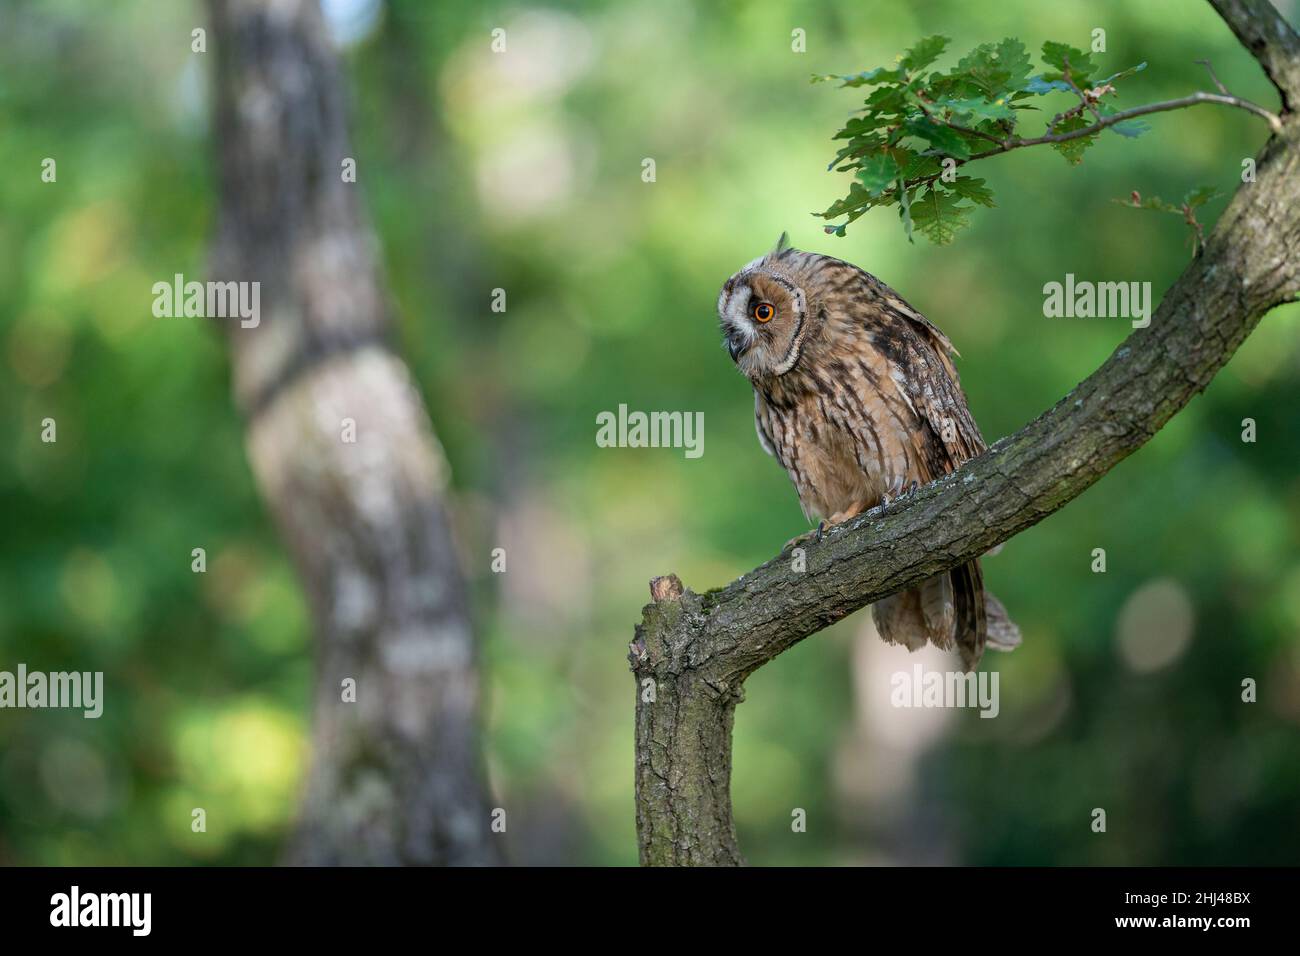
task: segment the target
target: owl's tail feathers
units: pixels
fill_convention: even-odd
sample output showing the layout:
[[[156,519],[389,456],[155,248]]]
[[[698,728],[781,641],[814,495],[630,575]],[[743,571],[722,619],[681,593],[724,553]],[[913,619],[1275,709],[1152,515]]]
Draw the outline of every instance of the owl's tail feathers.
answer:
[[[921,593],[919,588],[894,594],[877,602],[872,606],[872,616],[878,632],[884,641],[905,646],[910,651],[915,651],[924,646],[928,639],[933,639],[926,629],[921,607]],[[951,647],[951,635],[941,638],[947,643],[935,642],[942,646]]]
[[[878,632],[886,642],[900,644],[915,652],[928,641],[941,649],[957,649],[966,671],[978,667],[987,640],[991,646],[1007,650],[1019,643],[1019,630],[1010,620],[1000,602],[984,590],[981,568],[977,560],[928,579],[916,588],[887,597],[873,606],[872,613]]]
[[[965,670],[972,671],[977,668],[984,650],[987,633],[987,615],[981,566],[977,560],[952,570],[949,574],[952,581],[956,619],[956,642]]]

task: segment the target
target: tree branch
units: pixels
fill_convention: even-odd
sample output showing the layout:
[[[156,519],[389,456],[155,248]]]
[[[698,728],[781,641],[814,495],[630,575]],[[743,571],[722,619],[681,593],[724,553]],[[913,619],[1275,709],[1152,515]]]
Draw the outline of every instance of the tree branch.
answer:
[[[1225,95],[1230,94],[1225,86],[1220,80],[1211,62],[1207,59],[1201,59],[1194,62],[1205,67],[1210,75],[1212,81],[1219,92]]]
[[[1240,41],[1256,59],[1281,96],[1283,112],[1293,111],[1300,100],[1300,37],[1268,0],[1208,0]]]
[[[1199,91],[1184,97],[1141,106],[1103,116],[1087,127],[1058,134],[1049,134],[1027,139],[1014,139],[1005,141],[996,148],[972,155],[967,162],[989,157],[1025,147],[1044,144],[1065,142],[1094,134],[1119,123],[1146,115],[1185,108],[1196,105],[1210,103],[1231,106],[1245,110],[1266,120],[1275,134],[1281,130],[1281,121],[1278,116],[1252,102],[1235,96]]]
[[[1044,414],[957,471],[911,495],[829,530],[820,542],[806,545],[806,571],[797,571],[780,555],[719,590],[696,595],[671,576],[656,579],[628,658],[637,681],[636,740],[637,820],[641,862],[659,865],[742,863],[730,809],[731,727],[746,677],[789,647],[859,608],[975,558],[1070,502],[1143,444],[1207,385],[1269,310],[1300,293],[1300,122],[1288,115],[1257,158],[1257,182],[1239,187],[1199,255],[1165,295],[1149,326],[1133,332],[1102,366]],[[1240,12],[1258,13],[1263,3],[1213,1],[1273,77],[1290,77],[1295,66],[1265,40],[1259,48],[1246,40],[1259,26],[1233,21]],[[1223,101],[1213,94],[1197,94],[1181,104]],[[1127,116],[1178,107],[1157,103]]]

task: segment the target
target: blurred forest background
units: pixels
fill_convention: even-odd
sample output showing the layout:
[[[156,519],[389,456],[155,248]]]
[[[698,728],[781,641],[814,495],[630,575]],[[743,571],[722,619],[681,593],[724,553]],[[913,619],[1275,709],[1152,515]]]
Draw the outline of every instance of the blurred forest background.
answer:
[[[453,513],[484,652],[487,767],[511,862],[633,864],[632,683],[624,656],[652,576],[673,571],[696,590],[719,586],[771,556],[805,525],[787,478],[756,442],[750,391],[721,348],[714,306],[720,282],[788,230],[795,245],[850,259],[887,281],[951,335],[972,409],[990,441],[1021,427],[1091,371],[1129,331],[1126,320],[1044,319],[1042,285],[1065,278],[1151,281],[1157,298],[1191,254],[1179,220],[1110,203],[1134,190],[1173,199],[1202,184],[1230,194],[1268,129],[1242,111],[1205,107],[1157,116],[1141,140],[1106,135],[1077,169],[1044,147],[999,157],[981,168],[998,201],[950,246],[908,245],[893,213],[872,213],[835,239],[811,215],[844,193],[845,175],[827,172],[834,134],[861,96],[808,78],[873,68],[931,32],[952,36],[954,53],[1007,36],[1088,46],[1093,27],[1107,30],[1106,67],[1150,66],[1124,86],[1124,106],[1210,88],[1204,58],[1234,93],[1276,107],[1263,75],[1207,5],[1195,3],[735,2],[508,3],[326,0],[350,86],[358,182],[380,238],[401,338],[454,471]],[[189,48],[207,13],[199,3],[10,0],[0,7],[0,394],[0,668],[104,670],[107,701],[99,721],[68,711],[0,710],[0,864],[272,864],[291,828],[308,759],[312,635],[298,581],[251,482],[223,344],[209,322],[151,317],[153,282],[205,274],[215,202],[209,57]],[[1271,314],[1200,400],[1087,494],[986,561],[986,577],[1025,631],[1023,648],[985,663],[1001,671],[1001,716],[890,708],[887,675],[922,659],[877,642],[866,611],[805,642],[750,679],[737,718],[733,790],[741,844],[752,863],[1203,864],[1300,862],[1300,306]],[[595,416],[623,404],[642,410],[704,411],[705,451],[596,448]],[[207,808],[208,833],[191,833],[191,807]],[[44,417],[58,419],[58,444],[40,443]],[[42,158],[57,158],[58,183],[40,182]],[[207,574],[190,572],[192,548],[207,548]],[[1243,678],[1259,681],[1259,703],[1241,703]],[[1092,807],[1107,809],[1108,833],[1090,831]],[[791,833],[793,807],[808,810],[808,833]],[[495,27],[507,30],[508,54],[489,51]],[[1094,547],[1107,550],[1107,573],[1090,572]],[[807,31],[807,53],[791,52],[791,29]],[[1258,442],[1241,442],[1244,417],[1258,422]],[[494,547],[506,548],[507,572],[491,573]],[[507,290],[507,312],[490,311],[494,288]],[[657,182],[641,181],[644,157],[656,160]]]

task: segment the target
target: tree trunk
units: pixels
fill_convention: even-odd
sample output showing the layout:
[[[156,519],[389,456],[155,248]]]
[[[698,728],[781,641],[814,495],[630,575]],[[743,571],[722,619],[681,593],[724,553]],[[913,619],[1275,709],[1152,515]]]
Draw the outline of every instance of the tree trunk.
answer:
[[[795,570],[788,555],[774,559],[719,590],[697,596],[672,575],[655,579],[629,658],[637,680],[636,783],[638,836],[642,864],[675,865],[740,863],[729,796],[732,718],[747,676],[791,646],[866,605],[976,558],[1070,502],[1143,444],[1208,384],[1269,310],[1296,297],[1300,281],[1300,117],[1288,107],[1300,101],[1300,39],[1265,0],[1211,0],[1278,87],[1283,101],[1282,127],[1257,158],[1256,181],[1240,186],[1200,253],[1164,297],[1149,326],[1135,331],[1097,371],[1036,420],[944,478],[909,496],[829,530],[821,541],[806,546],[806,570]]]
[[[236,401],[247,420],[247,448],[257,483],[300,572],[311,608],[317,659],[312,766],[288,862],[314,864],[485,864],[498,861],[479,750],[479,680],[467,599],[444,508],[448,470],[411,376],[389,344],[390,322],[375,238],[342,162],[355,156],[348,144],[343,83],[316,0],[210,0],[216,93],[215,142],[219,154],[220,204],[211,278],[260,283],[261,319],[254,328],[226,319]],[[347,680],[355,681],[355,702],[348,701]]]

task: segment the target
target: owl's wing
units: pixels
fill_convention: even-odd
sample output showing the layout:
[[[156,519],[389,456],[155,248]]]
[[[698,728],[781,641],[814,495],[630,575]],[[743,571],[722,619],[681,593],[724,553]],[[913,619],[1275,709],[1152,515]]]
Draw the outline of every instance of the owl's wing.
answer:
[[[944,333],[894,293],[886,288],[885,298],[888,311],[901,318],[905,371],[901,385],[917,414],[928,426],[946,453],[949,472],[987,448],[978,426],[970,412],[951,356],[958,353]]]

